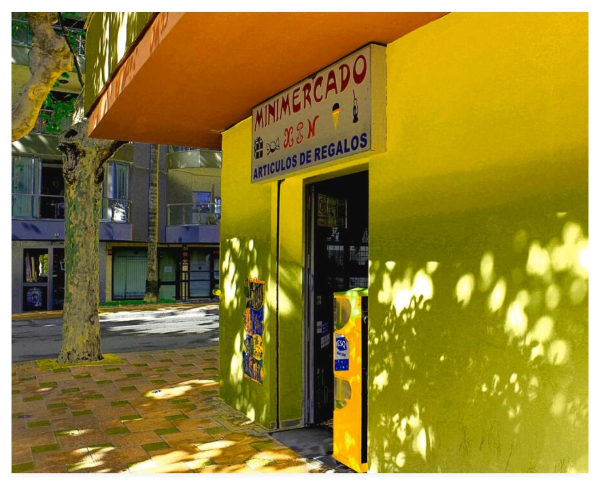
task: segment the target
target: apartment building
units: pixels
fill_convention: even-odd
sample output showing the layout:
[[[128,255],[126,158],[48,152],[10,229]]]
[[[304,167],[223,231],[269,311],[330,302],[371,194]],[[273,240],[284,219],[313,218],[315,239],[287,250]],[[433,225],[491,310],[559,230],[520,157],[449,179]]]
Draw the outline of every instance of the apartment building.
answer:
[[[58,131],[68,124],[54,125],[50,110],[42,110],[35,128],[29,135],[12,144],[12,313],[62,309],[64,298],[64,225],[65,211],[62,155],[58,148]],[[220,179],[221,151],[163,145],[160,149],[159,188],[159,267],[160,299],[183,300],[212,298],[212,289],[218,287],[219,277]],[[148,230],[149,169],[151,150],[150,144],[130,143],[120,148],[107,163],[102,192],[99,257],[100,286],[99,291],[100,302],[144,299]],[[12,102],[19,96],[29,77],[28,57],[32,36],[26,21],[16,14],[13,19],[12,64]],[[78,13],[64,20],[85,78],[85,32],[83,28],[86,13]],[[78,95],[82,88],[74,71],[50,93],[56,99],[67,100]]]

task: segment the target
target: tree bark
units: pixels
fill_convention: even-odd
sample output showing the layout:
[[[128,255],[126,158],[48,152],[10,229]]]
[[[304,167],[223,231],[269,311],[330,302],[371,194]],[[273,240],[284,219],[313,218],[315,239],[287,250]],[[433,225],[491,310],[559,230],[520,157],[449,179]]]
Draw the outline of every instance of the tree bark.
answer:
[[[63,315],[63,340],[58,362],[72,363],[102,360],[100,328],[98,312],[99,298],[99,236],[102,184],[104,176],[104,162],[109,159],[124,142],[91,139],[87,137],[88,120],[83,117],[81,103],[79,105],[78,121],[59,137],[59,148],[64,155],[63,172],[65,187],[66,218],[65,223],[65,297]]]
[[[51,26],[59,20],[57,14],[52,12],[30,12],[28,16],[28,22],[34,33],[32,49],[29,54],[29,64],[31,76],[21,95],[12,108],[12,142],[16,141],[30,133],[34,127],[41,108],[49,93],[62,73],[71,71],[73,67],[73,57],[65,38],[56,34]]]
[[[157,248],[158,242],[158,211],[159,195],[158,191],[160,160],[160,145],[156,144],[151,146],[150,171],[149,195],[148,214],[148,240],[147,263],[147,273],[145,295],[144,300],[150,302],[157,302],[159,297]]]

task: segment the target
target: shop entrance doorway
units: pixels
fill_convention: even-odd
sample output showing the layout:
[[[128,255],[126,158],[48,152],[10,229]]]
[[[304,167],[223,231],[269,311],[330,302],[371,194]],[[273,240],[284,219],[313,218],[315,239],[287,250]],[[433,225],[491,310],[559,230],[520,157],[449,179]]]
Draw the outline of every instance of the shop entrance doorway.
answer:
[[[305,384],[305,424],[328,424],[333,417],[333,344],[333,293],[359,287],[368,288],[368,172],[364,171],[307,185],[306,244],[306,289],[307,301],[305,321],[307,325]]]

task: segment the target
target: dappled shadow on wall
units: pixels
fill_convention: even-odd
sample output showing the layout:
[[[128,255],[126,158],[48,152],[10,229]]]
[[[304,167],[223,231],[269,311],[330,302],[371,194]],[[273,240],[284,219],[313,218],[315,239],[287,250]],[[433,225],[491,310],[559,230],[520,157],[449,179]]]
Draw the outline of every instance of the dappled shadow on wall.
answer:
[[[221,367],[222,379],[221,383],[222,395],[228,403],[251,419],[264,424],[267,419],[267,405],[262,386],[249,383],[249,379],[244,379],[243,351],[244,343],[244,314],[246,302],[244,284],[244,279],[257,279],[266,281],[266,290],[267,294],[265,302],[274,301],[274,286],[269,283],[270,262],[261,260],[259,272],[259,259],[256,241],[252,238],[231,238],[223,241],[221,245],[221,280],[220,315],[221,328],[220,335],[220,352],[222,363],[226,365]],[[264,358],[265,373],[269,375],[268,360],[268,350],[272,337],[269,305],[264,306],[264,320],[265,324],[263,337],[265,353]]]
[[[471,224],[486,236],[469,238],[451,236],[425,249],[407,244],[402,261],[370,262],[369,434],[369,470],[385,472],[578,472],[587,471],[588,397],[588,243],[585,217],[560,212],[538,219],[474,216]],[[436,261],[426,261],[430,255],[437,255]]]

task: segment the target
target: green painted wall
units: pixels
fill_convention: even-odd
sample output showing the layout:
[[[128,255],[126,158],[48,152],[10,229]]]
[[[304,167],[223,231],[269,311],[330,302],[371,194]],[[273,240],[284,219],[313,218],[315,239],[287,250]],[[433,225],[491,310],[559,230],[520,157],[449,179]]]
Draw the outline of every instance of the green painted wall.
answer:
[[[587,14],[470,14],[452,13],[387,46],[387,152],[293,176],[281,184],[280,353],[280,415],[282,423],[302,418],[302,344],[303,187],[308,179],[338,176],[359,167],[369,167],[370,229],[369,470],[383,472],[545,472],[586,471],[588,467],[588,269]],[[224,134],[222,185],[223,200],[222,253],[223,296],[221,303],[221,371],[223,398],[244,411],[267,410],[263,424],[272,422],[275,385],[270,379],[259,392],[240,372],[242,323],[241,284],[245,276],[273,275],[277,183],[250,185],[251,124],[247,119]],[[272,326],[266,352],[271,368],[276,350]],[[270,324],[276,295],[269,284]]]
[[[129,48],[152,17],[153,12],[95,12],[89,24],[86,39],[86,77],[84,89],[84,105],[86,112],[88,111],[109,78]]]

